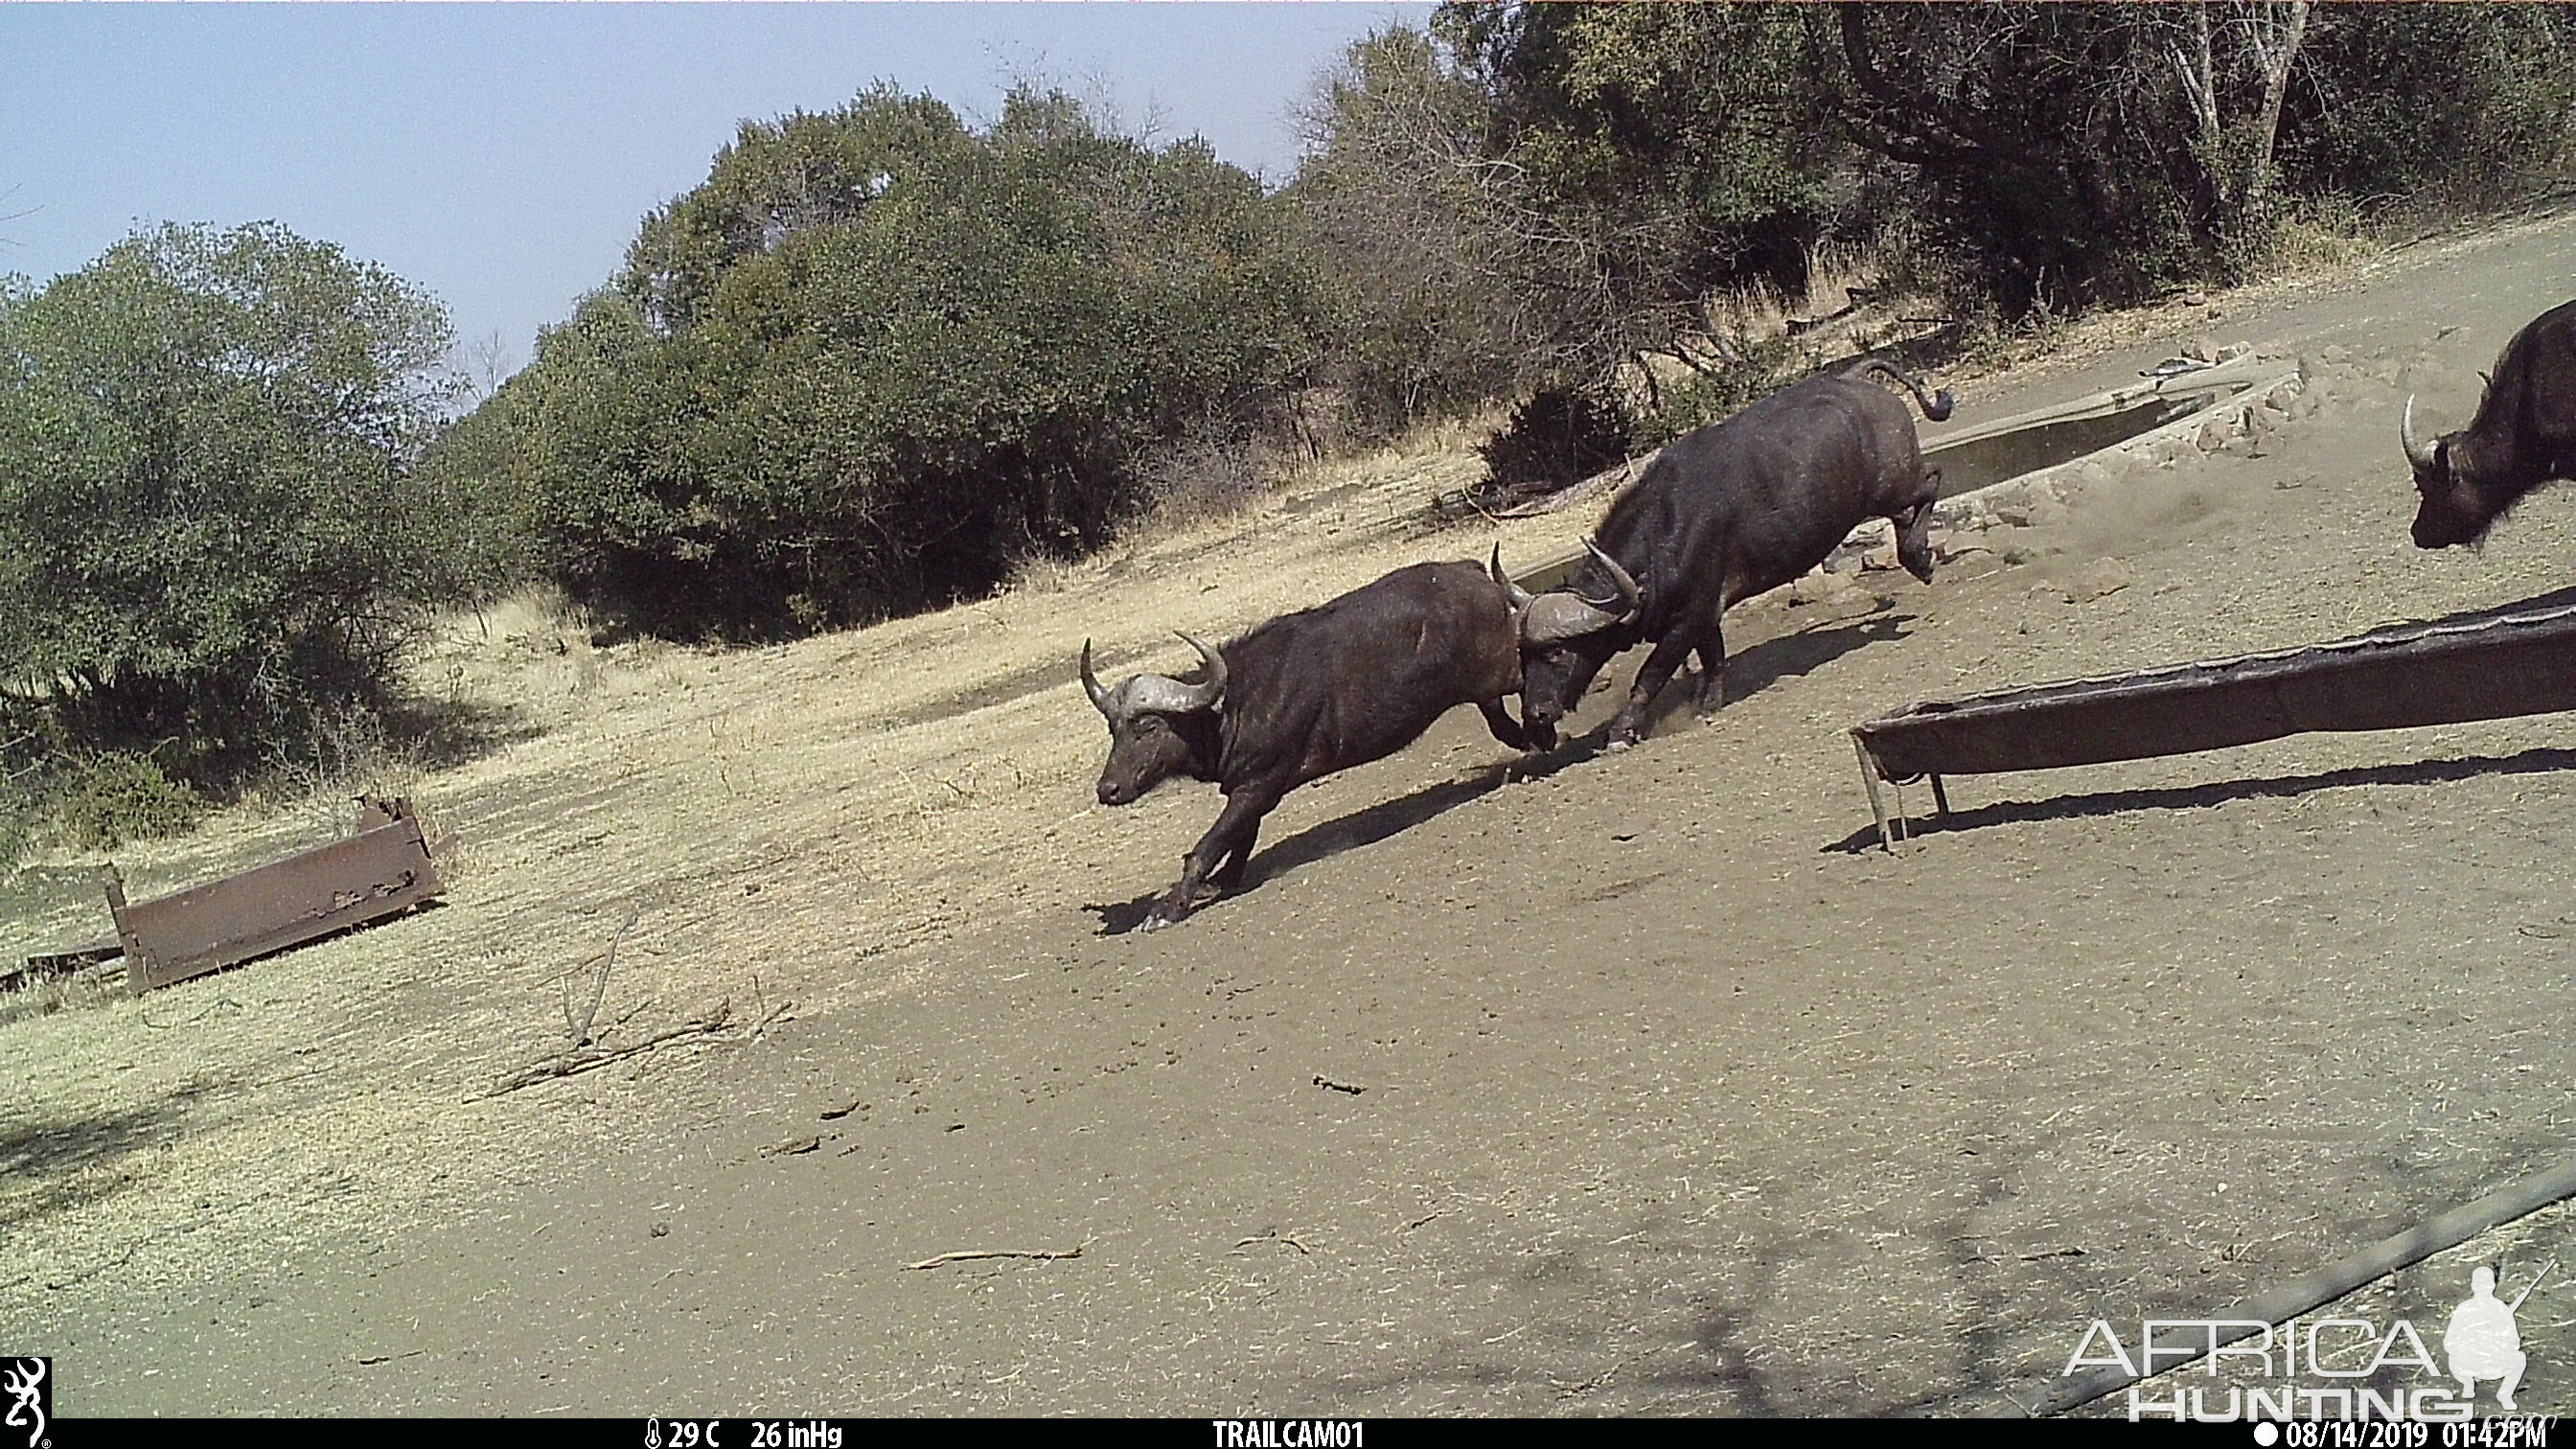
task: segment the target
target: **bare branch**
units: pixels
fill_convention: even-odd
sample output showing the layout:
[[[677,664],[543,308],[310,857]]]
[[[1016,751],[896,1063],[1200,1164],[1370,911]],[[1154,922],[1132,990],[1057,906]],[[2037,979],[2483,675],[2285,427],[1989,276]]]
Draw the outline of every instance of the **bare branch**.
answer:
[[[1081,1257],[1087,1243],[1068,1250],[977,1250],[950,1252],[905,1265],[907,1270],[923,1270],[954,1262],[1009,1258],[1048,1260],[1061,1260]]]

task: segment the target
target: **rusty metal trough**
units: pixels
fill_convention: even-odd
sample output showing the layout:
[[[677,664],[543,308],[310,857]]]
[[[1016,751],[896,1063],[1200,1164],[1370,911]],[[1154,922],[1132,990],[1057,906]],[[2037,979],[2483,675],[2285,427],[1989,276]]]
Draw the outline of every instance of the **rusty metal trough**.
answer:
[[[29,958],[28,974],[126,958],[130,988],[138,994],[377,920],[421,904],[445,893],[418,820],[407,800],[362,797],[355,835],[191,889],[138,903],[126,902],[121,874],[111,865],[99,869],[117,937],[75,950]]]
[[[2343,641],[1923,703],[1851,729],[1883,845],[1891,845],[1906,829],[1901,797],[1892,822],[1878,785],[1930,777],[1938,809],[1948,810],[1942,776],[2044,769],[2191,753],[2311,732],[2395,729],[2576,710],[2576,605],[2488,612],[2420,625],[2391,627]]]

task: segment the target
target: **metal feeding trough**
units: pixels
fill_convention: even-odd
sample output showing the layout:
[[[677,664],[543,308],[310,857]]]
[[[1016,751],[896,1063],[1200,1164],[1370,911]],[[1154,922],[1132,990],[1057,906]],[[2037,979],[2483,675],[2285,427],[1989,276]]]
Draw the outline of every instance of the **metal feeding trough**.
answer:
[[[407,800],[361,797],[356,832],[349,837],[191,889],[130,905],[125,898],[122,877],[112,864],[99,869],[116,936],[85,947],[28,958],[21,975],[32,976],[125,957],[131,989],[138,994],[300,944],[412,908],[445,893],[418,821]]]
[[[2035,476],[2123,445],[2192,432],[2215,421],[2234,421],[2229,409],[2241,410],[2300,380],[2299,368],[2276,360],[2240,355],[2209,365],[2169,362],[2134,385],[1984,423],[1947,435],[1923,450],[1924,465],[1942,472],[1936,520],[1951,525],[1963,511],[1956,502],[2008,486],[2029,484]],[[1641,459],[1560,493],[1546,503],[1512,511],[1511,517],[1549,511],[1640,475],[1647,460]],[[1578,547],[1515,574],[1515,583],[1535,593],[1560,586],[1586,555]],[[1891,544],[1889,524],[1871,519],[1835,551],[1839,555]]]
[[[2305,733],[2407,728],[2576,710],[2576,605],[2468,615],[2431,624],[2392,627],[2342,641],[1924,703],[1851,729],[1883,846],[1905,832],[1901,798],[1892,818],[1878,786],[1929,777],[1939,811],[1947,812],[1942,776],[2066,767],[2197,752]]]

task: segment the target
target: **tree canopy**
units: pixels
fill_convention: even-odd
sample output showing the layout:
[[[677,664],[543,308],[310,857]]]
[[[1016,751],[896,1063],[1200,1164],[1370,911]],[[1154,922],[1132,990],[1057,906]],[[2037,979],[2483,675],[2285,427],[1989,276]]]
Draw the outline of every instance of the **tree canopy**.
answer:
[[[1136,503],[1143,460],[1195,427],[1254,428],[1321,355],[1326,330],[1314,268],[1283,207],[1195,139],[1158,148],[1104,132],[1063,96],[1017,91],[994,127],[978,134],[937,101],[880,87],[840,110],[745,125],[703,185],[647,220],[622,273],[541,342],[538,358],[459,439],[508,475],[526,503],[544,563],[583,600],[658,631],[750,637],[876,617],[988,589],[1022,559],[1098,547]]]
[[[0,301],[0,681],[21,699],[39,697],[76,739],[150,744],[175,735],[200,758],[244,748],[322,702],[371,691],[415,606],[458,598],[493,566],[464,507],[411,470],[454,397],[448,319],[434,300],[380,268],[267,223],[242,227],[168,226],[140,233],[39,290],[13,281]]]

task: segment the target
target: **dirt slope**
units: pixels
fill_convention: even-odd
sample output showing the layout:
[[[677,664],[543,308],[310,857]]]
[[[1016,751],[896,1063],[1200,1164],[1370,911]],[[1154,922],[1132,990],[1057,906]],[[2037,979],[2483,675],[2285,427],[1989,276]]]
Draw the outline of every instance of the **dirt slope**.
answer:
[[[2186,759],[1952,782],[1960,815],[1897,858],[1876,851],[1845,728],[1914,699],[2300,643],[2563,588],[2576,511],[2543,493],[2478,553],[2413,551],[2396,406],[2457,426],[2509,332],[2567,294],[2576,222],[2405,254],[2346,283],[2160,316],[2096,356],[1957,384],[1960,425],[2127,380],[2197,332],[2306,357],[2313,411],[2206,458],[2107,465],[2067,507],[1985,535],[1930,589],[1888,574],[1838,603],[1758,602],[1730,620],[1735,702],[1617,757],[1572,747],[1542,779],[1499,784],[1500,751],[1464,711],[1407,754],[1301,791],[1273,817],[1249,887],[1172,932],[1127,933],[1217,809],[1213,791],[1175,786],[1124,812],[1089,804],[1104,735],[1070,678],[1084,636],[1114,669],[1187,662],[1167,629],[1231,630],[1421,558],[1481,555],[1491,530],[1418,531],[1409,507],[1464,478],[1465,461],[1392,459],[1288,499],[1241,538],[1211,530],[1081,570],[1061,589],[758,654],[604,658],[541,707],[542,732],[423,786],[428,809],[467,843],[446,909],[170,991],[0,1027],[0,1282],[1,1348],[56,1354],[64,1413],[1908,1413],[1990,1408],[2054,1375],[2088,1321],[2213,1310],[2557,1159],[2568,1139],[2571,766],[2565,718],[2281,742]],[[627,909],[638,914],[607,996],[612,1045],[730,1006],[728,1029],[569,1081],[482,1095],[561,1038],[556,979],[599,955]],[[2575,1245],[2554,1212],[2396,1280],[2379,1311],[2437,1323],[2484,1260],[2514,1283]],[[2526,1306],[2527,1410],[2576,1405],[2565,1280]],[[283,828],[196,841],[126,862],[146,891],[291,841]],[[1511,526],[1506,552],[1535,559],[1577,538],[1590,512]],[[1080,1253],[907,1266],[949,1251]]]

